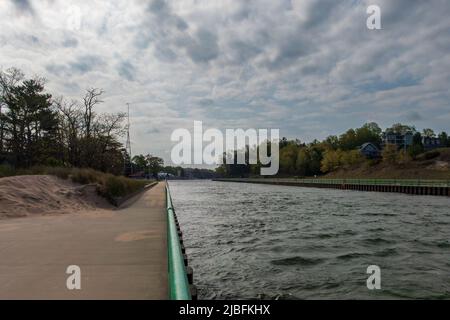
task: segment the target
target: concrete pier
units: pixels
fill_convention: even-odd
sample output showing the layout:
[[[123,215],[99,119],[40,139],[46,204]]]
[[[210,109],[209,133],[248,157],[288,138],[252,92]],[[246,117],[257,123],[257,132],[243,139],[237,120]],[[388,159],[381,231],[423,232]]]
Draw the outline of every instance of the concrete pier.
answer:
[[[117,210],[97,210],[87,213],[19,218],[0,221],[0,299],[168,299],[167,257],[167,223],[165,189],[165,182],[159,184],[129,200]],[[81,290],[69,290],[66,285],[67,277],[66,270],[69,265],[78,265],[81,269]]]

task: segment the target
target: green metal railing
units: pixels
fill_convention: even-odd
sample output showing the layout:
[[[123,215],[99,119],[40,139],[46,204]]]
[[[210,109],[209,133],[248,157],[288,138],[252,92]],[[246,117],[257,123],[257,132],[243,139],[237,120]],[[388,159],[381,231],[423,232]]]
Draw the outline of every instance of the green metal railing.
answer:
[[[383,185],[406,186],[416,186],[439,187],[450,187],[450,180],[436,180],[414,179],[296,179],[294,180],[303,183],[309,183],[332,184],[340,184],[363,185]]]
[[[244,179],[249,182],[253,181],[258,182],[258,181],[273,182],[301,183],[314,184],[320,184],[343,185],[382,185],[405,186],[415,186],[438,187],[450,187],[450,180],[442,180],[420,179],[336,179],[314,178],[281,178],[253,179]],[[237,180],[242,180],[240,179],[234,179]]]
[[[167,232],[168,236],[167,240],[168,248],[168,266],[169,288],[169,298],[172,300],[191,300],[190,290],[183,257],[179,238],[175,221],[175,214],[168,185],[166,185],[166,198],[167,212],[168,228]]]

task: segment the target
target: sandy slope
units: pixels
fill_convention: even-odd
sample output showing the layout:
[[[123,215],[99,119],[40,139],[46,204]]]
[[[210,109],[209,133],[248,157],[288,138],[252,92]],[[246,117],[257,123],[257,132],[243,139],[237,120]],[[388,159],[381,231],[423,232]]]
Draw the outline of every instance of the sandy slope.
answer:
[[[0,178],[0,219],[11,217],[21,217],[34,215],[53,214],[65,214],[101,208],[112,208],[106,200],[98,196],[95,191],[95,186],[91,185],[78,185],[67,180],[63,180],[53,176],[43,175],[30,175],[28,176],[19,176]]]
[[[115,210],[83,210],[73,214],[47,216],[35,215],[19,219],[0,219],[0,300],[5,299],[168,299],[167,233],[165,194],[165,183],[160,183],[154,187],[149,189],[127,201],[125,205]],[[67,284],[68,275],[66,271],[69,265],[78,265],[81,269],[81,290],[68,290]]]

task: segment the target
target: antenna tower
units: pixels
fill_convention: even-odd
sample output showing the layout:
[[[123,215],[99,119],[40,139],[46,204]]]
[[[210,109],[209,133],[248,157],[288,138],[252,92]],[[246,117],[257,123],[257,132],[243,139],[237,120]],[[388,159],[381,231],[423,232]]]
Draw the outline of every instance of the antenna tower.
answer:
[[[129,157],[129,161],[128,166],[129,164],[130,173],[133,173],[132,160],[131,162],[132,157],[131,150],[130,131],[130,103],[127,103],[127,128],[126,126],[127,132],[126,149],[126,153],[127,151]]]

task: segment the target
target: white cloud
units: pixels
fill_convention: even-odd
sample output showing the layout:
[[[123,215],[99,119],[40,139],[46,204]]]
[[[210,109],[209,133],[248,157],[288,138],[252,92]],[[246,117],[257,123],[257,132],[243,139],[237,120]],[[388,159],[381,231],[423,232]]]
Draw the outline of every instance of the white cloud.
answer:
[[[449,129],[443,115],[448,115],[450,94],[448,87],[450,76],[450,2],[443,0],[434,0],[430,2],[403,0],[347,0],[343,1],[285,0],[194,0],[176,1],[102,0],[90,1],[72,0],[12,1],[0,1],[0,63],[3,68],[14,66],[21,68],[30,76],[39,74],[48,78],[48,88],[51,93],[76,98],[82,96],[84,87],[102,87],[106,92],[102,111],[125,111],[125,102],[132,103],[132,138],[134,152],[162,154],[168,159],[171,130],[181,126],[190,128],[194,120],[202,120],[206,125],[218,127],[272,127],[281,129],[281,134],[306,140],[320,138],[376,119],[383,127],[399,121],[416,122],[416,126],[433,127],[438,130]],[[382,31],[366,30],[366,6],[377,3],[382,9]]]

